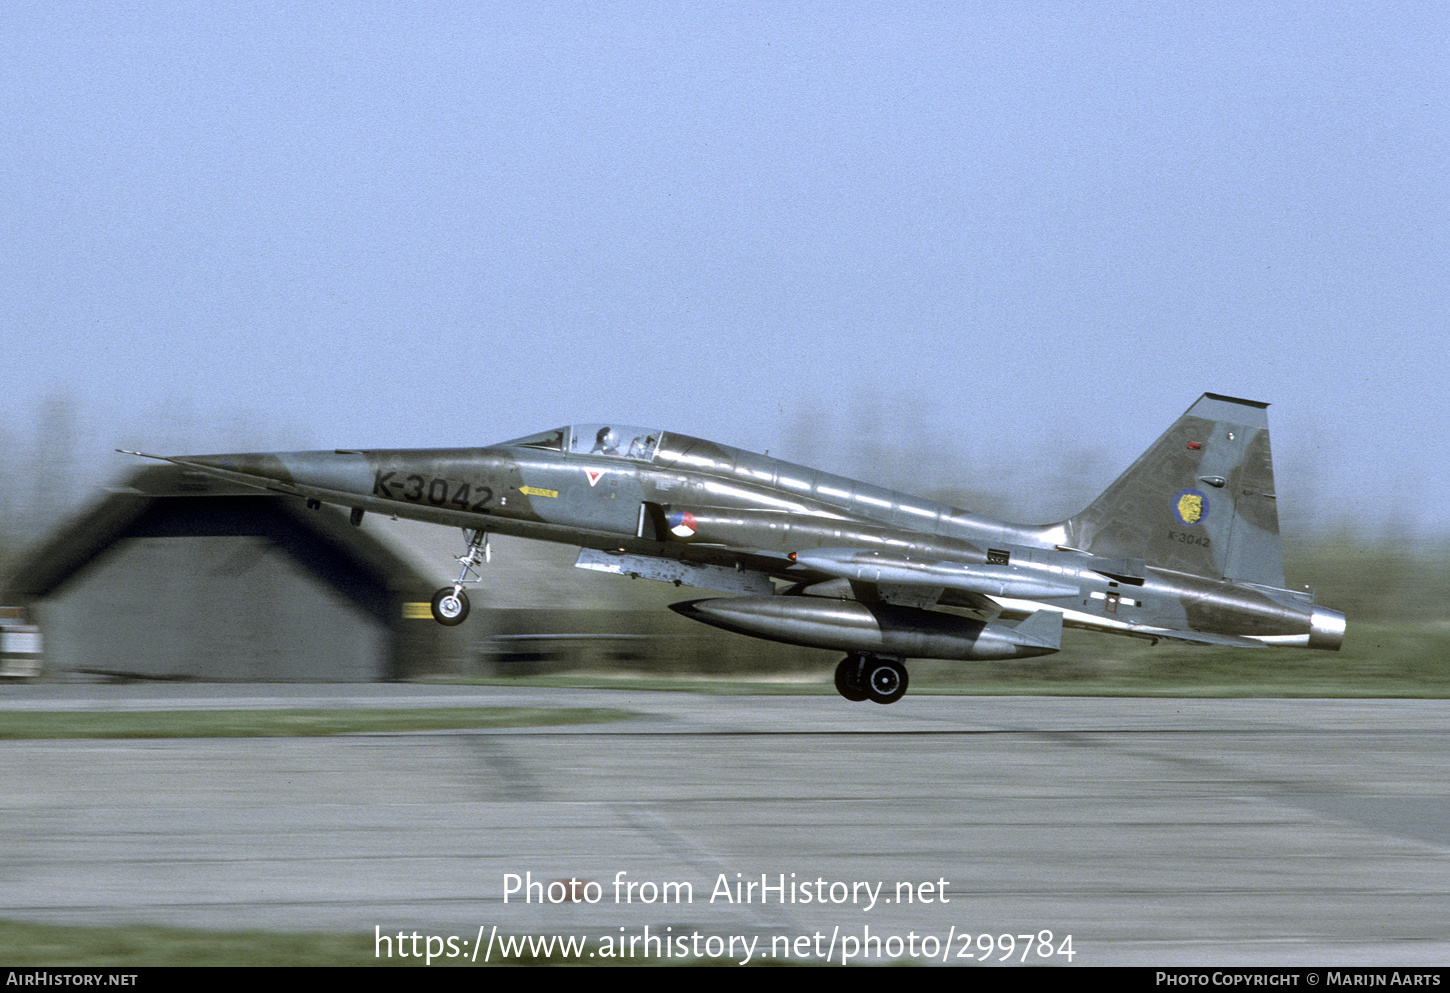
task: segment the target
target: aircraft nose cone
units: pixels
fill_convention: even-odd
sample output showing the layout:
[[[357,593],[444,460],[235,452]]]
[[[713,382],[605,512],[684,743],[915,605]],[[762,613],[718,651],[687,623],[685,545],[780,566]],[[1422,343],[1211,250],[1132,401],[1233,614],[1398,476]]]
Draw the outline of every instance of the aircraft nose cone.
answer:
[[[220,454],[216,455],[183,456],[172,459],[175,463],[278,480],[284,482],[292,482],[292,475],[275,454]]]

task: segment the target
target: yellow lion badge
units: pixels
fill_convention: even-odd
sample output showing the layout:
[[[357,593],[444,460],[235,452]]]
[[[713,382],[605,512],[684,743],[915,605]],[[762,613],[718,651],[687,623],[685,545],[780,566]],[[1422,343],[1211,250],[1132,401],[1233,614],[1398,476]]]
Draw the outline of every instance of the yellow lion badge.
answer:
[[[1201,494],[1189,492],[1181,494],[1176,504],[1177,514],[1183,523],[1191,525],[1198,523],[1203,513],[1203,498]]]

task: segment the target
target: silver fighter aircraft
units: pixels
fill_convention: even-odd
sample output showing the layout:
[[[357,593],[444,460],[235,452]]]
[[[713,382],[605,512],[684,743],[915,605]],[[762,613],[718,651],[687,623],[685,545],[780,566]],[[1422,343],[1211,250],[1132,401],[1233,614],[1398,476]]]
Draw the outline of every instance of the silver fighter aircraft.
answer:
[[[1285,589],[1265,404],[1206,393],[1086,510],[1062,522],[1044,525],[1014,524],[689,436],[617,424],[577,424],[482,448],[431,450],[359,450],[171,457],[167,461],[261,489],[351,508],[354,525],[369,511],[460,527],[467,543],[457,580],[434,595],[431,612],[439,624],[458,625],[470,611],[465,587],[476,581],[491,532],[580,546],[580,568],[735,594],[673,604],[681,615],[734,632],[847,653],[836,670],[836,687],[846,699],[893,703],[907,691],[907,659],[1018,660],[1058,651],[1063,625],[1137,637],[1245,647],[1276,645],[1338,650],[1344,637],[1344,614],[1315,605],[1311,594]]]

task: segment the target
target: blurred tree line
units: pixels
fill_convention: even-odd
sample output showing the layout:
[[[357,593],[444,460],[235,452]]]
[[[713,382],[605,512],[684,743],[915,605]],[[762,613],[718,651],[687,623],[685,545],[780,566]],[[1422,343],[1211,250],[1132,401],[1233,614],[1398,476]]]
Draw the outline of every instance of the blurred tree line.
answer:
[[[1403,537],[1373,538],[1346,529],[1285,542],[1285,568],[1289,584],[1313,588],[1317,601],[1345,613],[1351,622],[1397,623],[1440,621],[1450,616],[1450,539],[1418,540]]]

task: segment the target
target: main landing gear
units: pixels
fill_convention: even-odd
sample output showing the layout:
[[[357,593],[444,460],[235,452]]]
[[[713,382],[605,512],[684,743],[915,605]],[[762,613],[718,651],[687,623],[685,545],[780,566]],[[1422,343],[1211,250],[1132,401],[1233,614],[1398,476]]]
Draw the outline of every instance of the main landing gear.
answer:
[[[467,618],[470,608],[469,598],[463,588],[466,583],[476,582],[480,577],[476,567],[480,561],[488,561],[491,557],[486,530],[464,530],[468,544],[466,555],[456,557],[461,565],[459,576],[453,585],[441,588],[433,596],[431,602],[431,613],[438,623],[447,626],[457,626]]]
[[[835,675],[835,684],[839,693],[848,700],[857,702],[869,699],[880,704],[894,703],[904,695],[908,687],[909,679],[906,668],[900,660],[861,654],[854,654],[846,657],[838,664]]]

